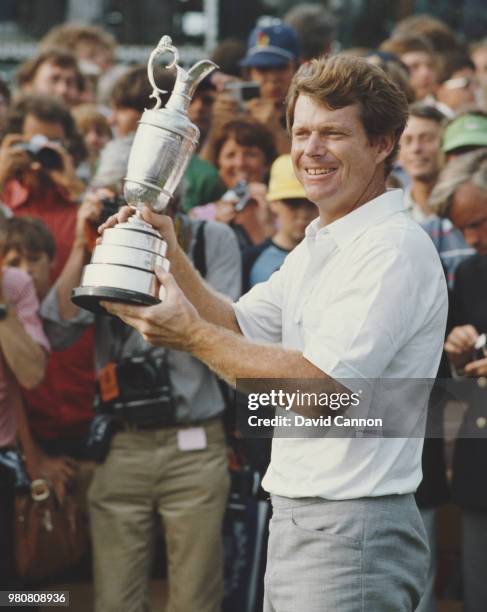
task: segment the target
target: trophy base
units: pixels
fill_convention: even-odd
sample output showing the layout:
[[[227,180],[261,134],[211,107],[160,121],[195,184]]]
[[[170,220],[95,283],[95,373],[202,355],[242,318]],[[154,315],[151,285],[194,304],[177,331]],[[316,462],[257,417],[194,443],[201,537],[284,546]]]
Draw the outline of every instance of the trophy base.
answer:
[[[125,289],[119,289],[111,287],[93,286],[83,286],[73,290],[71,299],[74,304],[93,313],[111,316],[100,304],[101,301],[113,301],[133,304],[136,305],[154,305],[160,303],[160,299],[144,293]]]

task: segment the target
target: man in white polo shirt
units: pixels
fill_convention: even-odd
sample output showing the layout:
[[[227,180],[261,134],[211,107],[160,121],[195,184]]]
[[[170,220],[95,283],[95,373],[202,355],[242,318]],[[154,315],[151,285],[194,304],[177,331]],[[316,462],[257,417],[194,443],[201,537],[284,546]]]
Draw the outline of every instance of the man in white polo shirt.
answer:
[[[446,285],[439,258],[428,236],[405,214],[400,190],[386,192],[385,181],[391,168],[407,118],[407,99],[380,69],[356,58],[338,56],[310,62],[296,74],[288,95],[287,117],[292,136],[292,157],[296,175],[319,210],[319,217],[308,226],[305,238],[286,259],[280,270],[232,305],[210,291],[177,246],[170,220],[145,209],[144,218],[158,228],[166,239],[173,272],[156,271],[166,293],[163,303],[149,308],[107,303],[105,308],[139,330],[149,342],[191,352],[227,380],[260,378],[317,379],[322,390],[336,391],[337,383],[354,389],[353,379],[368,389],[374,379],[401,379],[434,378],[439,363],[447,315]],[[415,609],[424,586],[428,564],[427,538],[412,495],[421,480],[421,438],[334,438],[294,439],[274,438],[271,461],[262,485],[272,494],[273,509],[265,586],[265,612],[407,612]],[[130,213],[124,209],[117,220],[125,219]]]

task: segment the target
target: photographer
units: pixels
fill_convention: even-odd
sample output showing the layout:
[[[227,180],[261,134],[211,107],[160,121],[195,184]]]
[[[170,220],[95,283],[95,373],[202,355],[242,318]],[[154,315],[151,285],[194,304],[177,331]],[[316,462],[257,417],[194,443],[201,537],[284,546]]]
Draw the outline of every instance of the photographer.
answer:
[[[42,312],[54,348],[69,344],[94,320],[96,328],[96,365],[99,381],[96,424],[101,424],[107,435],[96,432],[98,459],[103,461],[96,469],[89,496],[94,553],[96,611],[103,612],[146,609],[154,533],[159,522],[162,526],[167,545],[169,592],[169,610],[216,612],[220,609],[223,583],[221,527],[228,489],[226,446],[221,420],[224,403],[217,380],[206,366],[183,352],[154,349],[134,330],[115,319],[78,310],[70,301],[71,292],[80,282],[82,268],[88,257],[86,246],[86,222],[97,223],[103,204],[101,199],[111,196],[107,190],[100,190],[86,198],[79,210],[76,237],[70,257],[58,281],[44,302]],[[172,210],[180,242],[202,271],[211,286],[233,298],[240,293],[240,260],[237,243],[230,229],[221,224],[192,221]]]
[[[265,183],[271,164],[276,156],[276,151],[272,134],[265,126],[254,120],[246,118],[241,118],[226,122],[219,130],[212,133],[208,148],[208,159],[218,170],[221,179],[228,191],[216,202],[193,208],[190,214],[192,218],[211,219],[231,225],[237,235],[241,248],[260,243],[274,232],[272,219],[266,198],[267,187]]]
[[[29,215],[41,218],[56,237],[57,258],[53,272],[53,279],[57,276],[64,264],[71,247],[76,215],[75,201],[85,188],[76,175],[76,164],[84,157],[85,150],[83,142],[76,129],[74,121],[69,112],[55,99],[44,96],[27,96],[18,100],[10,110],[4,137],[0,149],[0,186],[2,201],[18,216]]]
[[[42,294],[56,280],[70,253],[75,233],[77,213],[76,199],[83,188],[75,173],[76,162],[82,157],[84,146],[69,112],[55,99],[42,96],[28,96],[17,101],[9,113],[7,133],[0,148],[0,181],[3,201],[17,217],[33,217],[43,221],[54,237],[55,251],[42,239],[43,247],[37,248],[31,232],[20,230],[22,251],[43,251],[43,274],[49,272],[46,286],[42,287]],[[50,355],[47,372],[43,382],[36,390],[23,392],[27,412],[35,424],[35,436],[49,456],[60,458],[68,457],[77,461],[83,459],[84,441],[93,412],[94,383],[93,348],[93,330],[89,329],[68,350]],[[65,479],[66,484],[75,474],[70,470]],[[41,147],[34,146],[41,136]]]
[[[452,327],[445,344],[445,350],[457,376],[479,378],[487,376],[487,356],[482,347],[475,349],[481,333],[487,332],[487,211],[487,149],[466,154],[449,162],[441,174],[430,198],[430,205],[439,216],[448,218],[462,232],[467,243],[476,250],[476,254],[460,263],[456,271],[451,310]],[[481,612],[487,608],[487,589],[485,579],[485,568],[487,564],[487,495],[484,483],[484,475],[487,468],[487,442],[483,431],[486,424],[485,413],[485,391],[480,384],[472,402],[468,408],[455,445],[452,488],[453,498],[462,509],[462,563],[465,612]]]
[[[280,21],[271,25],[255,27],[249,36],[246,55],[240,63],[244,79],[258,86],[256,96],[246,100],[245,90],[249,87],[247,82],[232,82],[224,86],[223,91],[216,98],[213,107],[213,121],[212,130],[218,131],[223,124],[236,117],[245,115],[265,126],[272,133],[278,154],[290,153],[290,141],[285,122],[285,99],[293,76],[298,66],[300,55],[298,36],[294,29]]]

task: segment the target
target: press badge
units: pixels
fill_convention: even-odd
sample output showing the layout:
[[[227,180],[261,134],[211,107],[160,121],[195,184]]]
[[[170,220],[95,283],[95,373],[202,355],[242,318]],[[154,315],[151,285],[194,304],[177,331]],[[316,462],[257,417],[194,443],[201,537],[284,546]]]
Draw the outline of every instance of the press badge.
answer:
[[[192,427],[190,428],[182,429],[177,432],[178,449],[182,451],[202,450],[207,448],[207,441],[206,432],[203,427]]]

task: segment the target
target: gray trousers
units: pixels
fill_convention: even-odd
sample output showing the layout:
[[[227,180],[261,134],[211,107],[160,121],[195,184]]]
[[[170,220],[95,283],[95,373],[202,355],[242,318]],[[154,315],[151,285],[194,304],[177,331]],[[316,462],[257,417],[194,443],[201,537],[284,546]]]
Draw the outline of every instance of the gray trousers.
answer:
[[[427,577],[426,586],[416,612],[437,612],[437,606],[434,587],[435,585],[437,566],[437,511],[434,507],[427,509],[420,509],[420,513],[427,533],[428,543],[430,551],[430,563]]]
[[[316,498],[294,499],[272,496],[273,514],[270,525],[267,568],[265,580],[264,612],[412,612],[417,606],[425,586],[429,562],[429,551],[424,526],[412,494],[339,501],[330,501]]]

